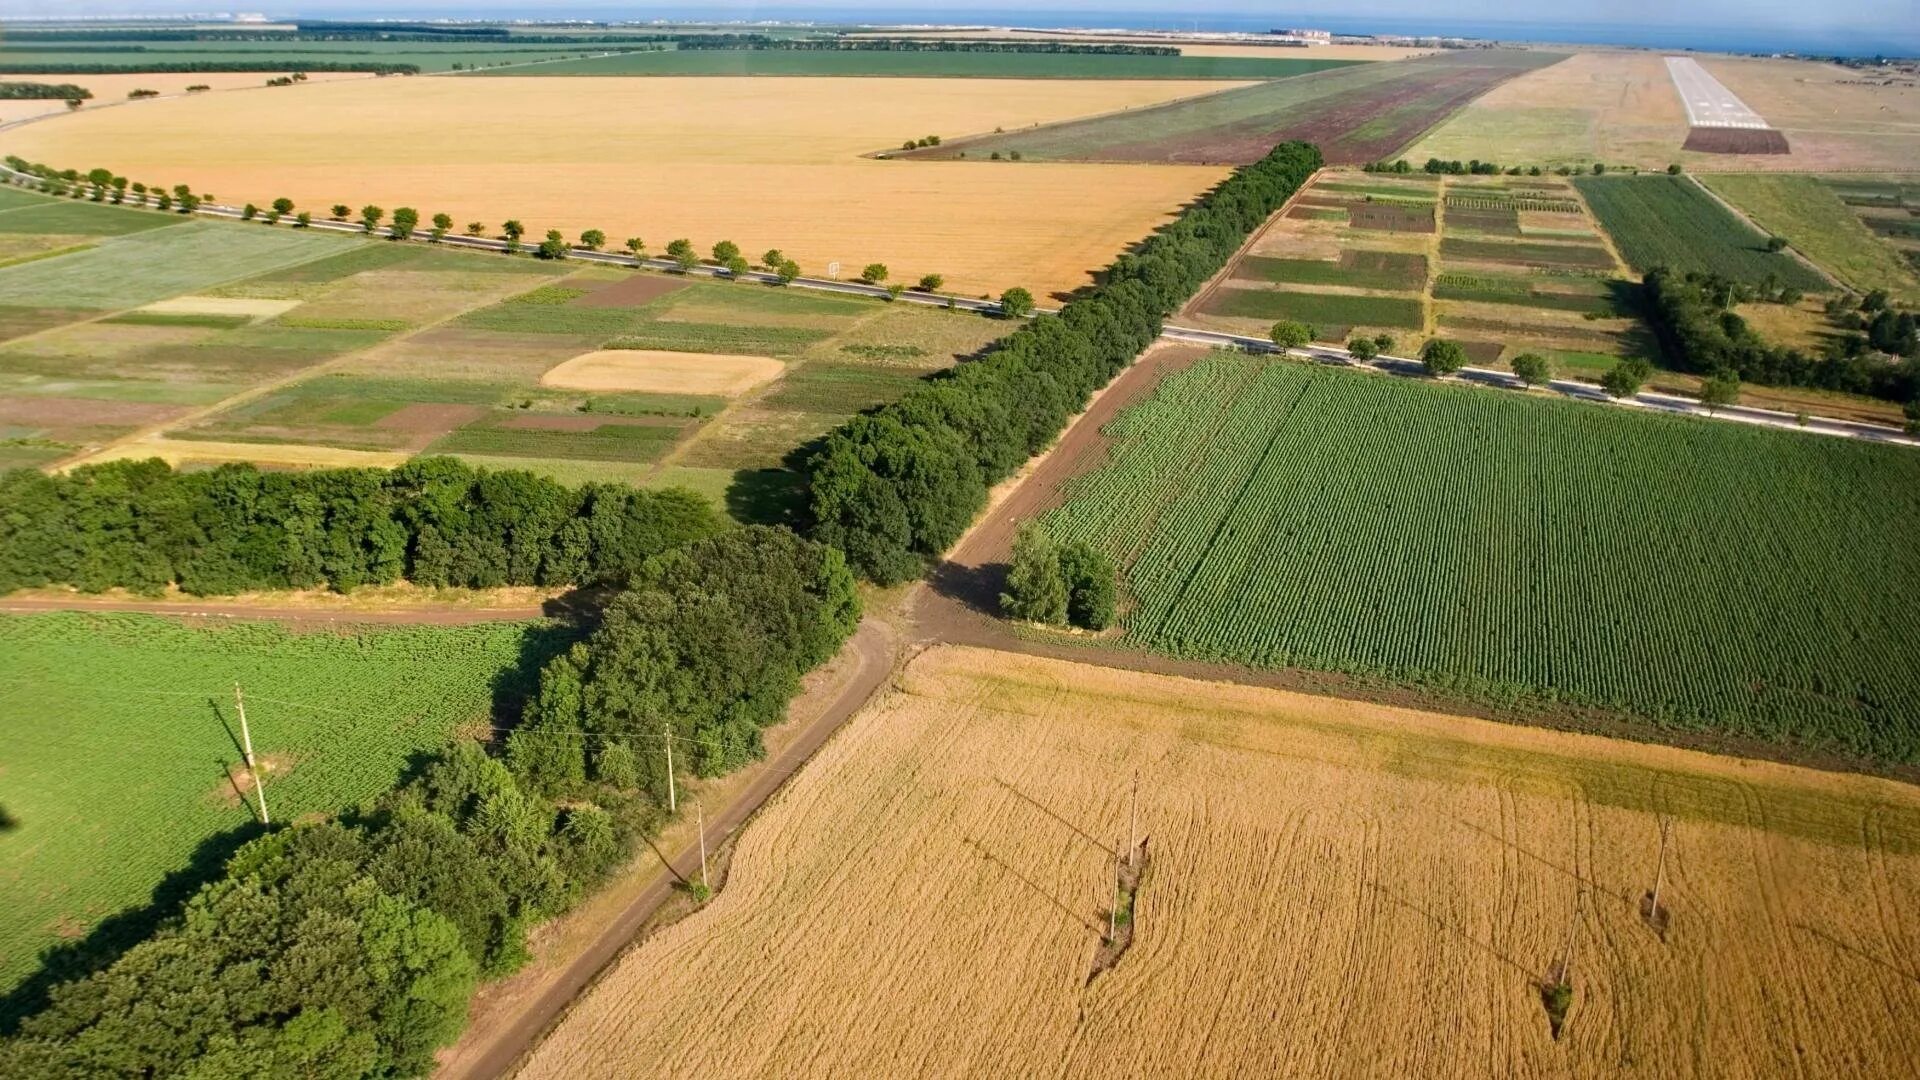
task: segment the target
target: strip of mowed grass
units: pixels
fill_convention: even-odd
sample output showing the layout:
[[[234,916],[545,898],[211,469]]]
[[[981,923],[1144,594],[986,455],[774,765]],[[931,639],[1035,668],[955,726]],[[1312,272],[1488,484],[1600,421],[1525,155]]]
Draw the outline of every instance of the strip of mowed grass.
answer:
[[[254,751],[267,763],[266,794],[276,822],[347,808],[395,784],[413,755],[440,746],[463,724],[490,722],[495,682],[521,683],[513,674],[522,657],[548,655],[555,630],[534,624],[500,623],[467,627],[333,628],[323,633],[299,633],[265,622],[193,625],[154,616],[123,614],[52,614],[0,617],[0,726],[16,736],[0,741],[5,806],[13,826],[0,844],[0,880],[10,883],[0,913],[0,993],[12,989],[38,969],[40,950],[85,933],[109,915],[142,907],[167,875],[186,873],[189,887],[216,872],[234,844],[257,833],[228,773],[241,774],[232,708],[235,681],[245,686]]]
[[[1901,447],[1821,437],[1221,353],[1165,380],[1154,397],[1110,422],[1107,464],[1068,483],[1063,506],[1043,519],[1056,538],[1088,541],[1122,560],[1127,589],[1137,605],[1124,622],[1129,641],[1168,654],[1273,667],[1304,666],[1422,684],[1476,700],[1574,703],[1632,714],[1666,730],[1734,735],[1897,763],[1920,762],[1920,648],[1908,614],[1920,608],[1920,550],[1910,540],[1920,510],[1920,455]]]
[[[1441,242],[1441,256],[1457,259],[1544,268],[1611,270],[1615,265],[1607,249],[1598,245],[1517,242],[1444,237]]]
[[[500,422],[525,413],[504,413],[453,431],[429,446],[429,454],[473,454],[485,456],[645,463],[655,461],[666,454],[686,431],[686,425],[622,423],[614,420],[588,431],[503,427]]]
[[[105,309],[131,308],[226,281],[263,273],[337,252],[356,241],[309,231],[246,226],[236,223],[193,221],[166,228],[121,236],[82,252],[0,269],[0,305]],[[100,207],[74,207],[96,213]]]
[[[1414,253],[1363,251],[1348,249],[1336,261],[1249,256],[1243,258],[1236,269],[1235,277],[1289,284],[1340,286],[1395,291],[1418,291],[1427,279],[1426,256]]]
[[[711,395],[631,392],[593,395],[586,400],[583,411],[596,415],[627,416],[710,417],[724,409],[728,403],[728,398]]]
[[[928,371],[903,366],[811,361],[782,379],[778,386],[759,403],[762,407],[802,412],[852,414],[897,400],[923,382]]]
[[[699,49],[625,53],[476,73],[491,76],[781,76],[1060,79],[1170,79],[1273,80],[1356,65],[1365,61],[1302,58],[1153,56],[1050,53],[924,52],[869,50],[733,50]]]
[[[1643,273],[1661,265],[1677,270],[1715,273],[1731,280],[1757,285],[1771,277],[1782,284],[1812,291],[1829,287],[1827,281],[1789,255],[1766,251],[1767,237],[1737,218],[1689,177],[1659,176],[1592,176],[1576,178],[1574,182],[1630,266]]]
[[[1763,227],[1786,239],[1798,250],[1860,293],[1882,288],[1904,299],[1920,301],[1920,280],[1889,245],[1877,239],[1829,185],[1809,176],[1778,174],[1717,174],[1700,176],[1700,180]],[[1893,205],[1899,205],[1896,187]]]
[[[125,235],[182,224],[188,218],[178,215],[82,200],[58,200],[38,197],[39,205],[27,204],[0,212],[0,233],[28,233],[106,237]]]
[[[1332,325],[1419,329],[1425,324],[1419,298],[1386,297],[1252,289],[1219,289],[1207,307],[1209,313],[1222,316],[1274,320],[1300,321],[1317,326]]]

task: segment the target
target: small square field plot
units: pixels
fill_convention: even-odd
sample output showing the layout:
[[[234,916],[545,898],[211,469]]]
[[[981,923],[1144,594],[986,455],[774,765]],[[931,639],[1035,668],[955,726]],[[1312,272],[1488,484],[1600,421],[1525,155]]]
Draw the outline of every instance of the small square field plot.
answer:
[[[1329,172],[1259,230],[1216,282],[1190,302],[1180,316],[1183,322],[1232,333],[1265,336],[1275,321],[1286,320],[1310,325],[1318,341],[1341,342],[1357,330],[1403,337],[1423,331],[1426,319],[1422,296],[1429,278],[1440,182],[1423,174],[1408,177]]]
[[[1813,292],[1832,287],[1824,277],[1788,254],[1766,251],[1768,237],[1737,217],[1689,176],[1578,177],[1574,183],[1627,262],[1641,274],[1663,264],[1676,270],[1714,273],[1732,280],[1756,286],[1771,278],[1782,284]]]
[[[1431,287],[1437,334],[1461,343],[1477,366],[1495,366],[1521,352],[1544,353],[1566,367],[1573,356],[1590,365],[1629,355],[1653,356],[1654,345],[1643,323],[1634,315],[1626,272],[1605,246],[1574,187],[1557,178],[1449,177],[1445,185],[1439,270]]]

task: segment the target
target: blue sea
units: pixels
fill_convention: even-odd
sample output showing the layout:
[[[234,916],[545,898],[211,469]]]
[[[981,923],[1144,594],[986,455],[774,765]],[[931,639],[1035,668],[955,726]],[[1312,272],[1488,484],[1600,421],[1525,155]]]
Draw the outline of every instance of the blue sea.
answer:
[[[1498,21],[1449,19],[1445,15],[1377,17],[1277,13],[1266,15],[1231,14],[1074,11],[1056,12],[1029,9],[848,7],[753,3],[749,0],[717,0],[702,4],[636,4],[605,0],[571,0],[518,7],[462,4],[457,0],[418,0],[380,9],[357,8],[351,0],[338,6],[323,1],[299,6],[299,13],[311,17],[352,18],[593,19],[711,21],[748,20],[883,25],[924,24],[1017,26],[1043,28],[1116,28],[1203,31],[1264,32],[1277,27],[1300,26],[1340,33],[1463,37],[1503,41],[1632,46],[1661,49],[1754,53],[1788,52],[1845,56],[1920,55],[1920,17],[1903,26],[1837,24],[1813,30],[1770,27],[1753,20],[1743,25],[1698,26],[1557,21]]]

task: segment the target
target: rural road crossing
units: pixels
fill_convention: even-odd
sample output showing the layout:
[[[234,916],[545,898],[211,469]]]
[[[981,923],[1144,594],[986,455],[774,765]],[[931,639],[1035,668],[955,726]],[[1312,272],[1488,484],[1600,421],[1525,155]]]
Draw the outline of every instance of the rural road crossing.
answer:
[[[1552,380],[1547,387],[1573,399],[1603,404],[1649,408],[1676,414],[1919,447],[1920,441],[1893,427],[1810,415],[1803,424],[1795,414],[1744,406],[1710,409],[1690,399],[1646,391],[1628,399],[1613,399],[1596,385],[1572,380]],[[799,277],[788,286],[844,295],[897,301],[998,316],[1002,309],[998,301],[905,290],[895,299],[887,288],[854,281]],[[682,272],[674,260],[571,247],[568,258],[584,262],[726,279],[736,276],[724,268],[702,264]],[[1162,326],[1163,339],[1233,348],[1260,353],[1278,353],[1278,347],[1265,338],[1175,326]],[[1424,375],[1424,367],[1416,360],[1384,356],[1364,365],[1341,348],[1314,345],[1290,354],[1329,363],[1361,367],[1402,375]],[[1514,376],[1497,370],[1467,367],[1454,376],[1464,382],[1515,389],[1522,385]],[[504,239],[449,235],[438,241],[445,246],[504,253],[510,246]],[[316,230],[364,235],[366,230],[357,223],[316,219],[308,226]],[[241,221],[243,210],[225,205],[201,205],[198,214]],[[740,280],[777,285],[780,278],[765,271],[747,271]],[[36,184],[38,179],[0,165],[0,179]],[[1034,316],[1057,314],[1058,309],[1035,307]],[[416,229],[414,240],[431,240],[430,232]]]

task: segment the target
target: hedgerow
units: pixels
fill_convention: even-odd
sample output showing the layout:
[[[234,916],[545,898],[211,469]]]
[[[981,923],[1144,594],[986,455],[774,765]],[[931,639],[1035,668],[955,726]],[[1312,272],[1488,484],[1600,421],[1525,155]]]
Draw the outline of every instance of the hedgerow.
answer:
[[[985,502],[986,490],[1052,441],[1086,401],[1158,336],[1163,320],[1229,259],[1247,235],[1288,199],[1322,164],[1321,152],[1311,144],[1292,142],[1276,146],[1263,160],[1240,169],[1218,188],[1107,269],[1102,285],[1066,305],[1057,317],[1037,319],[1013,334],[985,358],[962,366],[872,414],[857,417],[829,435],[807,463],[813,536],[842,550],[855,570],[878,583],[895,583],[915,576],[956,540]]]

